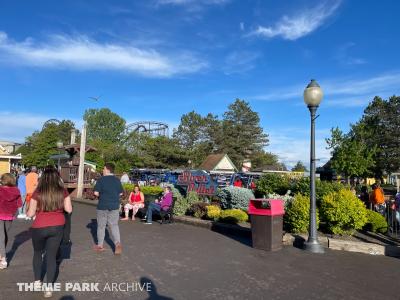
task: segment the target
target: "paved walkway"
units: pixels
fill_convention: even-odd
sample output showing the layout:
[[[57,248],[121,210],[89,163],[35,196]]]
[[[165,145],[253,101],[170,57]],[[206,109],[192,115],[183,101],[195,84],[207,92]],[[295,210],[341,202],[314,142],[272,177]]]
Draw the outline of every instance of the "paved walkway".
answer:
[[[53,299],[148,299],[305,299],[399,299],[398,281],[400,277],[400,259],[329,250],[325,255],[314,255],[292,247],[286,247],[278,252],[263,252],[249,247],[249,241],[237,239],[199,228],[181,224],[161,225],[157,224],[147,225],[136,222],[120,223],[124,252],[120,257],[114,256],[109,246],[105,252],[98,254],[92,252],[93,238],[91,233],[95,231],[95,207],[83,204],[74,204],[72,236],[73,243],[71,258],[62,262],[58,279],[64,289],[66,283],[82,282],[97,283],[100,291],[115,283],[120,283],[120,289],[125,289],[127,283],[136,283],[136,291],[92,292],[62,291],[54,294]],[[18,292],[17,282],[29,282],[33,280],[32,265],[32,250],[28,222],[17,220],[12,226],[10,243],[7,248],[12,259],[9,269],[0,270],[0,299],[42,299],[42,293]],[[141,283],[150,283],[152,292],[140,291]]]

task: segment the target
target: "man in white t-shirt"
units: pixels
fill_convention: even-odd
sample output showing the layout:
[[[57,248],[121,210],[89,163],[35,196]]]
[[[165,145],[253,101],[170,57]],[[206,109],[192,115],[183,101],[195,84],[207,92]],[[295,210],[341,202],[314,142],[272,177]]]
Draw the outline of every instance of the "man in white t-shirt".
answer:
[[[122,175],[120,180],[122,184],[129,183],[130,183],[130,180],[128,174],[125,172],[123,172],[123,175]]]

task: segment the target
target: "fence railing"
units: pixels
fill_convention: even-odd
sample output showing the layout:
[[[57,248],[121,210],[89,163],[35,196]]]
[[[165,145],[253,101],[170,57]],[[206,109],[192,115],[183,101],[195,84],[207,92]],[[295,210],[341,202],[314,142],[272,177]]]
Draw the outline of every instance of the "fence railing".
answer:
[[[388,235],[394,238],[400,238],[400,221],[399,223],[400,217],[400,212],[396,208],[394,204],[394,200],[390,200],[385,202],[386,203],[385,216],[388,226]]]
[[[63,179],[64,183],[77,183],[78,181],[78,166],[62,166],[60,172],[61,178]],[[91,179],[91,171],[90,167],[85,166],[84,171],[84,181],[83,179],[84,184],[90,183]]]

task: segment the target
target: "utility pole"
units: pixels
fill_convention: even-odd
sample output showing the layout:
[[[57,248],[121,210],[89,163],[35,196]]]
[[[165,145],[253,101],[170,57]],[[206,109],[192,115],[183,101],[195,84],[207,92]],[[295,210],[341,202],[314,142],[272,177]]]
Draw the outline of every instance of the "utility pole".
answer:
[[[80,148],[80,157],[78,173],[78,183],[77,198],[82,198],[83,191],[84,177],[84,167],[86,144],[86,122],[84,122],[82,129],[81,139]]]

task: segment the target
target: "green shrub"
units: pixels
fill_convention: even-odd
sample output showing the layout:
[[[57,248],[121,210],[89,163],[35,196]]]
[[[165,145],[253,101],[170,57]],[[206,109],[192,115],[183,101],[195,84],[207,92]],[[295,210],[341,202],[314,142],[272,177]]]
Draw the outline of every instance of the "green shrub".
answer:
[[[226,210],[222,210],[220,216],[220,221],[227,223],[235,224],[241,222],[245,222],[248,220],[248,216],[246,212],[242,210],[238,209],[228,209]]]
[[[315,184],[316,186],[315,188],[317,205],[319,205],[325,195],[333,192],[337,192],[343,189],[349,189],[349,187],[338,182],[332,182],[326,181],[316,180]],[[295,194],[310,195],[310,177],[303,177],[299,179],[295,179],[291,181],[291,191]]]
[[[158,195],[162,193],[164,189],[159,186],[141,186],[140,188],[144,195]]]
[[[188,210],[188,214],[197,218],[203,218],[206,216],[207,212],[207,206],[210,204],[203,202],[197,202],[193,204],[192,204]]]
[[[384,234],[386,233],[388,229],[388,225],[386,219],[382,215],[377,212],[367,209],[367,223],[365,224],[363,229],[374,232],[375,233],[380,233]]]
[[[187,210],[190,206],[190,204],[188,204],[186,198],[184,198],[178,189],[171,184],[167,185],[170,186],[172,191],[175,203],[174,204],[174,209],[173,211],[174,215],[179,215],[177,216],[185,215],[187,211]]]
[[[224,187],[226,188],[218,188],[216,193],[215,198],[218,199],[219,204],[220,202],[221,207],[225,208],[230,202],[231,198],[231,194],[228,189],[228,187]]]
[[[308,232],[309,225],[310,219],[310,198],[306,195],[296,194],[293,201],[289,202],[286,208],[284,218],[284,225],[286,230],[290,232],[297,233],[304,233]],[[319,225],[319,215],[317,209],[316,217],[317,229]]]
[[[218,220],[220,218],[221,212],[221,208],[219,206],[215,205],[209,205],[206,207],[207,213],[206,212],[207,219],[215,220]]]
[[[198,195],[195,191],[192,191],[188,193],[186,197],[188,203],[192,204],[197,202],[201,201],[201,200]]]
[[[343,189],[337,192],[332,192],[324,196],[321,202],[321,206],[320,210],[322,219],[326,222],[329,231],[335,234],[352,234],[356,230],[361,229],[367,221],[367,214],[366,209],[362,201],[357,198],[350,190]]]
[[[246,211],[248,210],[249,200],[254,198],[254,194],[251,190],[244,188],[234,187],[226,187],[217,191],[217,195],[220,199],[221,207],[224,209],[235,209],[233,208],[240,209]]]
[[[136,185],[129,183],[125,183],[123,184],[122,185],[122,186],[125,192],[126,191],[128,193],[132,192],[134,190],[134,186]]]
[[[142,191],[144,195],[158,195],[162,193],[164,189],[159,186],[140,186],[140,190]],[[124,190],[129,193],[133,191],[135,186],[135,184],[127,183],[123,184],[122,185]]]
[[[259,198],[265,195],[275,193],[281,195],[283,195],[287,193],[287,192],[290,188],[289,182],[289,178],[287,176],[278,174],[265,174],[257,181],[256,188],[256,194]]]

